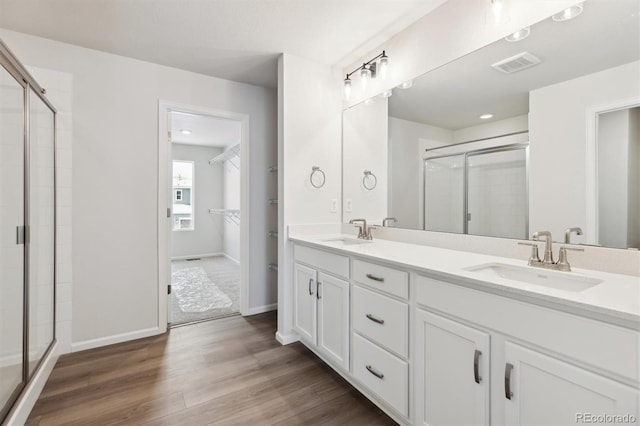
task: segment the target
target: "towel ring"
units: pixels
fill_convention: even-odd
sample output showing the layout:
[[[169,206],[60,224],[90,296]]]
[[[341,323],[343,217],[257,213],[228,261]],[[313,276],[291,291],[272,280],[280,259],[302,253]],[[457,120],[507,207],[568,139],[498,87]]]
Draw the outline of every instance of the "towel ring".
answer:
[[[364,170],[364,176],[362,182],[364,188],[368,190],[374,190],[377,185],[377,177],[369,170]],[[373,182],[369,184],[367,184],[367,182],[373,180]]]
[[[312,171],[309,179],[311,184],[314,188],[318,188],[318,189],[323,187],[326,181],[326,177],[325,173],[321,170],[319,166],[312,166]],[[321,183],[316,184],[314,181],[314,175],[316,175],[316,172],[321,178]]]

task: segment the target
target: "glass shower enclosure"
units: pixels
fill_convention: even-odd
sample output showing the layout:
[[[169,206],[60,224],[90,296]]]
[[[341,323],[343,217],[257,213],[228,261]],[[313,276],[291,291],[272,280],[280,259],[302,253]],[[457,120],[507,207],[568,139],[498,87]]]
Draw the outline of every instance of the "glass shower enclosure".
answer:
[[[46,98],[42,89],[4,44],[0,41],[0,418],[1,423],[54,345],[55,335],[55,135],[56,110]]]
[[[443,155],[433,155],[424,159],[424,230],[488,236],[526,239],[528,235],[528,184],[527,180],[528,144],[514,144]]]

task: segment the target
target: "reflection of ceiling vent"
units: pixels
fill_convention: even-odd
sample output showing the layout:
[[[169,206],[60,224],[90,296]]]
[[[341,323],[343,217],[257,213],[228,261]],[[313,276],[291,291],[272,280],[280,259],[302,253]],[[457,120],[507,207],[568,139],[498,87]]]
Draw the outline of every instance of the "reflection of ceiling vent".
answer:
[[[506,74],[510,74],[516,72],[526,69],[541,63],[541,60],[535,56],[527,52],[523,52],[521,53],[490,65],[497,70],[502,72]]]

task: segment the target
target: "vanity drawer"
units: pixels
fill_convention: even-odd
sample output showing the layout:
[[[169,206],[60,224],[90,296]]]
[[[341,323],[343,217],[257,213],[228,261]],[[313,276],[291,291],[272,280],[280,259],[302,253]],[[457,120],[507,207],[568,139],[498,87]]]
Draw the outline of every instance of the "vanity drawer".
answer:
[[[408,305],[385,296],[355,285],[352,294],[352,320],[353,328],[363,335],[401,356],[407,359],[408,353]]]
[[[353,264],[353,279],[361,283],[385,292],[395,295],[404,299],[408,299],[408,273],[403,271],[371,263],[354,259]]]
[[[408,416],[408,364],[400,359],[355,333],[353,333],[353,373],[356,379],[381,398],[392,407],[404,416]]]
[[[294,256],[295,260],[344,278],[349,279],[349,259],[348,257],[300,245],[295,245],[294,252]]]

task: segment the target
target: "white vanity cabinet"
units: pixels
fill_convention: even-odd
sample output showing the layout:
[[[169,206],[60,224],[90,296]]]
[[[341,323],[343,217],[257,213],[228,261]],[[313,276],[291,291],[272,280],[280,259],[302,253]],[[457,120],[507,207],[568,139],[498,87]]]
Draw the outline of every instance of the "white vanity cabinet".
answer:
[[[620,416],[618,420],[599,421],[595,423],[618,424],[638,424],[638,391],[628,386],[555,358],[510,342],[505,342],[504,418],[507,425],[564,425],[586,423],[593,423],[585,416],[596,415]],[[623,420],[634,416],[635,421]]]
[[[418,276],[416,280],[416,297],[419,307],[416,316],[416,361],[418,380],[416,387],[416,415],[420,424],[456,424],[557,425],[589,423],[583,416],[582,420],[577,415],[627,415],[639,420],[638,361],[639,335],[636,331],[426,277]],[[471,366],[475,349],[482,350],[480,369],[482,379],[473,393],[468,386],[474,376]],[[482,385],[491,391],[490,399],[480,397]],[[480,416],[480,407],[491,412],[489,422]],[[451,397],[456,397],[465,410],[456,410]],[[446,320],[435,312],[446,313]],[[437,359],[442,370],[433,365]]]
[[[409,306],[407,302],[408,292],[408,272],[355,259],[351,262],[353,266],[352,323],[353,330],[352,339],[353,352],[352,369],[354,377],[368,389],[403,417],[409,418]]]
[[[490,379],[489,369],[490,363],[490,337],[487,333],[418,308],[415,317],[415,346],[416,350],[415,375],[415,423],[419,425],[446,425],[453,426],[490,425],[489,411],[490,397],[489,387]]]
[[[294,278],[294,327],[304,342],[310,345],[327,359],[348,372],[349,366],[349,282],[334,275],[348,278],[349,266],[349,261],[348,257],[338,255],[297,245],[295,249]]]

